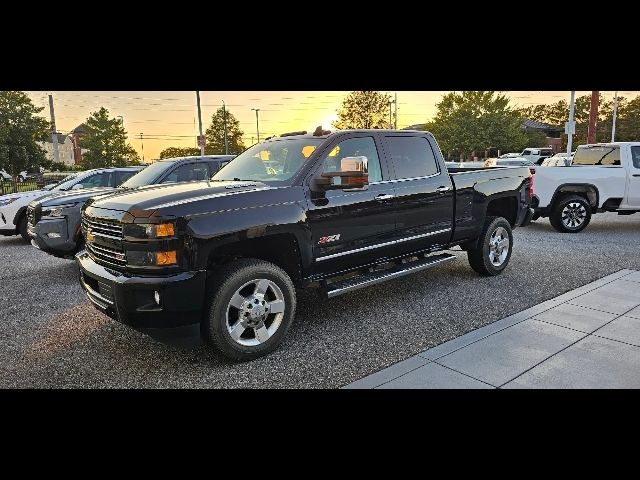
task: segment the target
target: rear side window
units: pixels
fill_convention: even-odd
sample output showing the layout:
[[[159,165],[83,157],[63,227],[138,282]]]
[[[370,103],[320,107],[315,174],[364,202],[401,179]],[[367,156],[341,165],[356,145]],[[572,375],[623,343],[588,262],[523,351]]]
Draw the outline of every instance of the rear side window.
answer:
[[[631,148],[633,165],[636,169],[640,169],[640,146],[632,146]]]
[[[438,173],[438,166],[432,149],[426,138],[422,137],[391,137],[386,137],[389,149],[389,155],[395,171],[397,179],[401,179],[423,177],[436,174]]]
[[[107,187],[113,186],[113,179],[112,181],[113,172],[101,172],[92,175],[76,183],[83,185],[83,188]]]
[[[572,165],[589,165],[612,166],[620,166],[620,148],[617,146],[604,146],[597,146],[578,148],[573,159]]]

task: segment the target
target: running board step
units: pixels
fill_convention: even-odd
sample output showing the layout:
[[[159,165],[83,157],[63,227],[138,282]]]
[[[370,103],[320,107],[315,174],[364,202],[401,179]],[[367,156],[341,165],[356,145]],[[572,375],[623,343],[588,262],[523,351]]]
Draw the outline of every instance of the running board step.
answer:
[[[358,289],[421,271],[456,259],[456,255],[446,254],[438,254],[415,261],[407,263],[389,270],[383,270],[328,284],[326,288],[327,297],[330,298]]]

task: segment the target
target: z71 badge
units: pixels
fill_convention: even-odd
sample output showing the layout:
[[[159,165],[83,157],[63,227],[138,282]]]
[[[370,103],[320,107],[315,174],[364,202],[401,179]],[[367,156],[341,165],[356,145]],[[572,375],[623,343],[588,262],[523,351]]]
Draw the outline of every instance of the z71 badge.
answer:
[[[319,239],[318,244],[321,245],[332,242],[338,241],[340,238],[340,234],[335,234],[337,235],[324,236]]]

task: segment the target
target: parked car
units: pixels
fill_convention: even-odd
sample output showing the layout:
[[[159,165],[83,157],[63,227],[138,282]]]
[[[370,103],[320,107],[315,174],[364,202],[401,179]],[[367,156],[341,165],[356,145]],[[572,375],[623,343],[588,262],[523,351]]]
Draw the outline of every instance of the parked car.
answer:
[[[543,160],[540,166],[570,166],[573,159],[574,153],[572,152],[569,156],[566,152],[562,152],[554,155]]]
[[[42,173],[46,170],[42,167],[33,167],[22,171],[18,174],[17,179],[19,182],[32,181],[42,181],[43,177]]]
[[[521,155],[520,153],[505,153],[507,154],[503,154],[498,157],[500,159],[514,158],[518,158],[522,156]]]
[[[427,132],[399,130],[345,130],[274,138],[251,147],[218,172],[211,181],[142,189],[88,200],[82,211],[87,250],[76,255],[82,285],[93,306],[115,319],[159,339],[201,337],[223,355],[235,360],[250,360],[270,352],[281,342],[295,315],[296,289],[318,284],[329,298],[457,259],[445,251],[459,244],[467,253],[471,268],[483,275],[499,275],[508,264],[513,246],[512,229],[530,221],[531,175],[527,168],[447,169],[435,138]]]
[[[84,248],[84,240],[81,229],[81,207],[91,197],[108,195],[114,193],[114,187],[120,185],[119,189],[128,190],[144,187],[150,185],[165,184],[208,179],[234,156],[219,155],[215,156],[173,158],[156,162],[141,171],[142,167],[116,170],[113,174],[117,176],[115,184],[100,188],[62,193],[31,202],[28,208],[28,232],[33,246],[56,257],[73,259],[74,254]]]
[[[525,158],[519,157],[511,157],[507,158],[490,158],[485,161],[483,166],[486,168],[500,166],[500,167],[511,166],[525,166],[530,168],[531,173],[535,173],[535,165],[532,161]]]
[[[0,180],[10,182],[8,181],[12,181],[12,177],[4,170],[0,169]]]
[[[541,165],[544,159],[553,155],[553,150],[550,148],[526,148],[519,156],[531,161],[536,165]]]
[[[622,142],[585,145],[577,147],[571,166],[564,168],[539,168],[536,173],[536,192],[534,196],[535,217],[549,217],[552,226],[562,232],[576,233],[582,231],[589,224],[592,214],[603,211],[616,212],[620,215],[627,215],[640,211],[640,142]]]

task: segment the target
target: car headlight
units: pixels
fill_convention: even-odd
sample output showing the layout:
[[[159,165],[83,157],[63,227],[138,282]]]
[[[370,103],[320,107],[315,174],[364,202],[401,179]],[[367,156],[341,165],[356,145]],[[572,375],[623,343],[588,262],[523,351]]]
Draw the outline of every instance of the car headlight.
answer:
[[[64,209],[75,206],[75,204],[65,204],[61,205],[47,207],[43,207],[42,212],[42,216],[47,217],[53,217],[58,218],[63,217],[63,213]]]
[[[173,251],[158,251],[154,252],[142,251],[127,251],[126,254],[127,264],[133,266],[171,266],[177,264],[177,253],[174,249]]]
[[[12,198],[4,199],[0,198],[0,207],[6,206],[7,205],[17,200],[16,198]]]
[[[137,239],[155,239],[173,237],[176,235],[175,223],[162,223],[160,224],[125,224],[123,228],[124,236]]]

